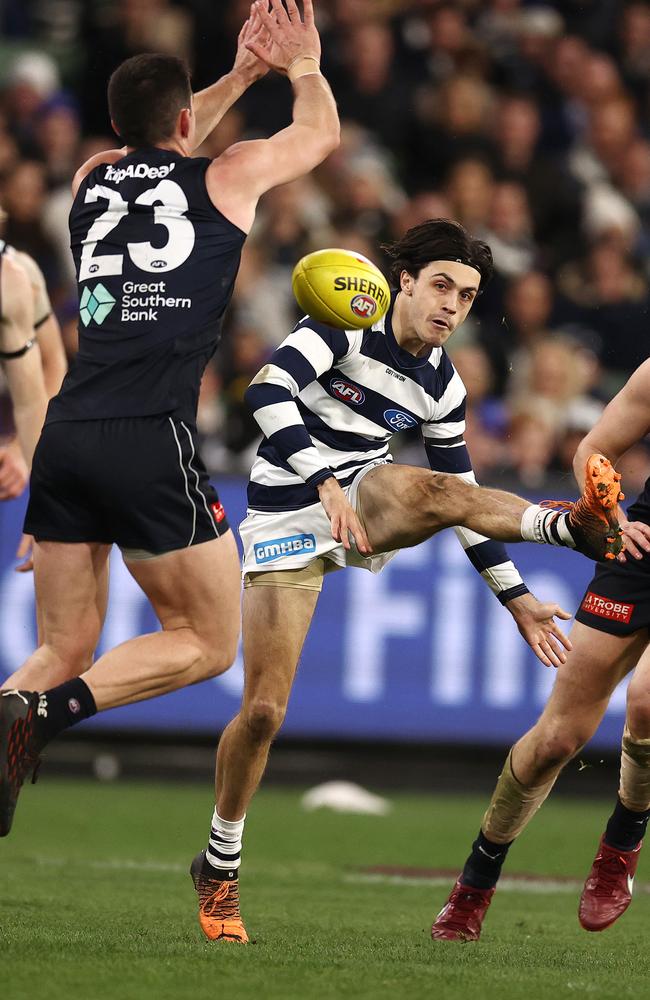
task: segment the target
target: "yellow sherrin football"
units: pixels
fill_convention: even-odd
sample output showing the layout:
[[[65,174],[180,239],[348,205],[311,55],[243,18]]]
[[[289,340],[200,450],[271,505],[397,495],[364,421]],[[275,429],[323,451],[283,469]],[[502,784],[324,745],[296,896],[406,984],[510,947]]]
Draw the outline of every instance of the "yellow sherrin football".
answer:
[[[390,303],[390,291],[386,278],[372,261],[360,254],[342,249],[323,249],[304,256],[295,266],[292,276],[292,287],[295,298],[305,313],[326,324],[344,329],[368,328],[385,314]]]

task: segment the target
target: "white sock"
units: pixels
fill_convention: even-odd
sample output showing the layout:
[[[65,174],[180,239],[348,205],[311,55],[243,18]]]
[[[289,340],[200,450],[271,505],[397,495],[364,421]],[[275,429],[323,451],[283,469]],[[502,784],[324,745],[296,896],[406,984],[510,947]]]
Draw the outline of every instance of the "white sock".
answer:
[[[575,549],[576,544],[568,524],[568,512],[560,512],[556,510],[538,505],[530,505],[524,512],[521,523],[521,532],[523,540],[543,544],[549,544],[557,546],[563,546]]]
[[[219,816],[215,807],[208,846],[206,853],[206,860],[214,868],[219,870],[225,878],[236,878],[241,859],[242,840],[245,816],[236,821],[224,820]]]

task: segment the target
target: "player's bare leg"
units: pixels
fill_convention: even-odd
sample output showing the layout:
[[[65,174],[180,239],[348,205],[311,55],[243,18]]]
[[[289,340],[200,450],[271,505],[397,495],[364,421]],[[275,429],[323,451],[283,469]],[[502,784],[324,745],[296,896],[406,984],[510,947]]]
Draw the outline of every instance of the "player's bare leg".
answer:
[[[235,658],[240,628],[240,562],[233,534],[229,531],[219,538],[150,559],[126,561],[126,567],[149,599],[162,626],[162,631],[131,639],[100,657],[82,678],[93,694],[98,711],[157,696],[220,674],[230,666]]]
[[[18,795],[26,774],[37,764],[40,751],[59,732],[102,710],[162,694],[223,672],[234,661],[239,633],[240,580],[238,552],[231,531],[219,538],[144,561],[128,561],[128,568],[150,600],[162,626],[163,631],[127,641],[101,657],[86,671],[97,642],[105,608],[107,546],[40,545],[39,594],[48,612],[41,612],[40,648],[14,677],[12,682],[42,679],[35,689],[23,687],[15,692],[5,690],[0,701],[0,837],[9,832]],[[47,688],[46,673],[49,668],[67,679],[56,686]],[[61,560],[65,558],[70,587],[60,588]]]
[[[3,689],[43,690],[78,676],[90,667],[105,618],[108,593],[108,561],[110,546],[93,543],[66,544],[55,542],[35,542],[33,552],[39,647],[2,685]],[[66,580],[65,588],[61,586],[62,578]]]
[[[239,909],[238,875],[243,827],[246,810],[264,772],[272,740],[282,724],[302,647],[319,597],[319,591],[291,587],[256,585],[244,590],[243,621],[245,685],[241,711],[224,730],[218,748],[216,774],[216,807],[207,851],[201,851],[192,864],[191,872],[199,898],[199,923],[209,940],[226,940],[244,943],[248,940]]]
[[[614,688],[635,665],[647,642],[647,637],[640,632],[628,637],[611,636],[576,622],[570,634],[572,648],[567,655],[567,662],[558,668],[554,688],[540,719],[512,748],[500,776],[471,853],[449,899],[433,925],[432,935],[435,939],[454,940],[476,940],[510,846],[532,818],[548,796],[561,770],[591,737],[600,723]]]
[[[565,512],[543,507],[505,491],[477,487],[456,476],[409,466],[387,464],[371,470],[363,479],[359,488],[359,501],[372,550],[382,552],[416,545],[444,528],[459,525],[495,540],[506,542],[543,541],[579,549],[592,557],[613,556],[622,548],[616,514],[616,507],[620,494],[619,483],[620,477],[606,460],[598,456],[588,474],[584,497],[574,505],[569,503]],[[570,526],[565,528],[559,518],[567,518]]]
[[[650,816],[650,648],[646,645],[629,686],[627,696],[627,717],[622,743],[619,790],[616,803],[598,847],[595,859],[584,886],[579,905],[579,919],[583,928],[590,931],[601,931],[613,924],[631,904],[633,884],[644,836]]]

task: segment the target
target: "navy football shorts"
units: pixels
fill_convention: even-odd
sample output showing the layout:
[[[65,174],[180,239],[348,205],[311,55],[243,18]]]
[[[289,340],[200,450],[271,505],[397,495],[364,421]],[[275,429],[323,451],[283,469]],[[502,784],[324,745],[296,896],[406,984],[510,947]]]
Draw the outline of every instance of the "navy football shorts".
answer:
[[[598,563],[595,574],[588,586],[575,617],[576,621],[603,632],[619,636],[627,636],[641,629],[650,629],[650,556],[646,555],[640,561],[628,556],[626,562],[622,564],[615,561]]]
[[[196,450],[196,429],[169,415],[46,423],[34,455],[25,530],[39,541],[116,543],[128,557],[139,558],[171,552],[222,536],[229,528],[225,512]]]

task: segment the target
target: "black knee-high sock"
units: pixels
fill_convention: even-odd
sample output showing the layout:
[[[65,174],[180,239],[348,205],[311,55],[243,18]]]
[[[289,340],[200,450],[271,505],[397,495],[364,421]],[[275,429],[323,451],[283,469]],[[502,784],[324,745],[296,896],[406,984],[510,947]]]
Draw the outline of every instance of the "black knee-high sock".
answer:
[[[480,889],[490,889],[496,885],[501,873],[501,869],[512,842],[505,844],[496,844],[487,839],[481,829],[472,847],[472,851],[465,864],[461,877],[461,883]]]
[[[97,709],[93,696],[89,688],[81,678],[76,678],[40,694],[37,712],[37,728],[45,744],[64,730],[95,714]]]
[[[650,809],[643,812],[637,812],[626,808],[618,798],[616,805],[607,825],[604,837],[604,841],[610,846],[622,851],[633,851],[644,837],[650,814]]]

